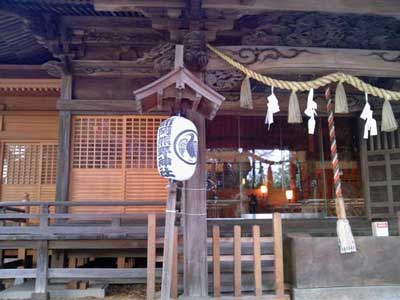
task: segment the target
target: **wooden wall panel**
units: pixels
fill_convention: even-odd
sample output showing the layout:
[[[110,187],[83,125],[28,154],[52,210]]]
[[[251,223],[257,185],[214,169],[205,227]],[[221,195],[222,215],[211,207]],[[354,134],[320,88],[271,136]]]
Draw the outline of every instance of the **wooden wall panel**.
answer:
[[[167,196],[167,188],[166,190],[167,180],[159,176],[157,169],[126,169],[125,184],[125,200],[128,201],[159,201],[157,200],[165,201]],[[161,207],[143,207],[139,208],[127,207],[124,212],[147,211],[161,211],[165,208]]]
[[[38,140],[57,140],[58,134],[58,115],[55,113],[25,113],[19,112],[14,114],[4,114],[3,121],[3,129],[0,133],[0,139],[15,140],[23,140],[27,141]]]
[[[156,137],[158,126],[165,117],[159,116],[74,116],[73,121],[72,156],[70,182],[70,200],[75,201],[88,201],[92,200],[103,201],[166,201],[166,180],[159,176],[156,166]],[[139,207],[129,207],[125,209],[118,207],[111,208],[113,212],[147,212],[162,211],[165,207],[156,207],[143,206]],[[69,211],[75,212],[97,212],[110,211],[110,208],[74,208]]]
[[[70,200],[73,201],[124,201],[124,190],[122,169],[72,169],[71,173],[70,190]],[[76,207],[69,210],[72,212],[109,212],[118,213],[122,212],[122,207]]]
[[[55,170],[57,163],[57,145],[53,143],[27,142],[29,143],[19,142],[6,142],[2,144],[3,155],[2,168],[1,201],[19,201],[28,199],[31,201],[55,201],[55,185],[56,177]],[[38,208],[32,207],[30,212],[34,213],[38,213]]]

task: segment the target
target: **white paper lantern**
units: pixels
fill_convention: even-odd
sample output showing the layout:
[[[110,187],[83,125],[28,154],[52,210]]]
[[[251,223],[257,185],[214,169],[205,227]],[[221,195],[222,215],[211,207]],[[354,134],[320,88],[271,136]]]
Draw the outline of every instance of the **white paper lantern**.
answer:
[[[189,120],[185,118],[177,116],[174,116],[162,122],[159,127],[157,135],[157,165],[159,173],[161,176],[166,178],[181,181],[189,180],[193,175],[196,168],[198,152],[198,133],[195,125]]]

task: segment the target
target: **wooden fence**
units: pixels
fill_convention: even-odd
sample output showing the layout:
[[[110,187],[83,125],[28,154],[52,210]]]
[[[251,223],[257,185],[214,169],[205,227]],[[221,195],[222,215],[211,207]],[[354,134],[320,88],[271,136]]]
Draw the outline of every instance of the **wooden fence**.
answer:
[[[282,226],[281,215],[278,213],[273,213],[273,233],[272,237],[262,237],[260,233],[260,225],[252,225],[252,237],[242,237],[241,225],[234,225],[233,230],[233,237],[220,237],[220,226],[214,225],[212,229],[212,237],[209,242],[212,242],[212,256],[209,257],[213,264],[213,293],[215,298],[220,299],[234,299],[230,296],[221,297],[221,262],[232,262],[234,270],[234,280],[233,285],[234,289],[234,293],[233,297],[242,297],[242,293],[241,289],[242,283],[242,262],[253,262],[254,284],[254,297],[246,297],[250,299],[289,299],[284,292],[283,248],[282,241]],[[275,290],[273,294],[263,295],[262,274],[262,261],[268,261],[273,262],[274,282]],[[225,255],[221,255],[220,250],[221,243],[229,243],[233,245],[233,254]],[[261,244],[266,244],[273,245],[273,254],[263,254]],[[252,245],[252,255],[243,255],[241,251],[244,245],[248,245]]]
[[[86,202],[0,202],[0,223],[6,226],[0,226],[0,249],[35,249],[37,258],[37,267],[32,269],[0,269],[0,278],[36,278],[33,297],[46,300],[48,279],[82,280],[143,278],[147,283],[147,300],[155,299],[156,289],[156,280],[162,274],[155,264],[164,261],[160,254],[163,243],[164,226],[158,223],[164,214],[112,213],[50,213],[56,211],[68,211],[64,209],[54,209],[54,206],[63,206],[67,208],[73,206],[136,206],[142,203],[119,202],[113,203],[94,201]],[[265,299],[286,299],[284,289],[281,216],[276,212],[273,216],[273,236],[261,236],[259,225],[253,225],[251,237],[242,235],[241,225],[234,225],[233,237],[226,237],[226,231],[221,235],[219,226],[213,226],[212,235],[207,241],[213,252],[207,259],[212,263],[214,295],[217,299],[221,297],[221,262],[234,264],[234,296],[241,296],[241,263],[252,262],[254,271],[254,297]],[[119,269],[91,268],[76,268],[76,261],[74,256],[69,257],[70,263],[58,262],[51,257],[52,263],[49,269],[49,256],[60,250],[89,249],[124,249],[129,251],[134,248],[147,248],[147,268],[125,268],[124,260],[118,260]],[[262,261],[272,262],[275,280],[275,292],[271,295],[263,295],[262,276]],[[178,263],[182,257],[178,253],[178,228],[175,227],[174,236],[173,267],[171,293],[171,299],[178,299]],[[228,255],[220,253],[220,244],[232,243],[233,253]],[[250,246],[254,249],[252,255],[241,253],[242,246]],[[262,252],[264,245],[273,246],[273,254],[267,254]],[[39,207],[38,213],[29,213],[31,206]],[[161,203],[145,201],[146,205],[158,205]],[[31,219],[36,222],[26,222]]]
[[[125,213],[121,214],[93,213],[48,213],[55,210],[51,207],[58,206],[70,207],[75,206],[102,206],[106,207],[118,205],[123,206],[139,206],[143,204],[139,202],[117,202],[111,203],[95,201],[81,202],[19,202],[0,202],[0,235],[0,249],[35,249],[37,254],[37,267],[33,269],[0,269],[0,279],[17,278],[35,278],[35,290],[32,295],[32,299],[47,299],[47,287],[49,279],[87,280],[94,279],[120,279],[141,278],[145,272],[147,279],[147,299],[154,299],[156,286],[156,277],[160,275],[160,270],[156,270],[156,262],[162,262],[162,257],[157,256],[157,248],[162,248],[163,239],[162,238],[163,230],[162,226],[157,226],[157,219],[161,214]],[[64,263],[59,263],[57,268],[48,268],[50,249],[69,249],[79,247],[79,249],[111,249],[119,249],[123,247],[130,249],[143,246],[147,248],[147,270],[136,268],[107,269],[103,268],[74,268],[74,262],[68,264],[69,268],[64,268]],[[177,276],[173,276],[172,296],[177,299]],[[33,206],[40,208],[39,213],[28,213]],[[157,206],[164,203],[146,201],[144,204]],[[177,259],[174,259],[174,274],[177,274]],[[175,228],[175,240],[177,245],[178,232]],[[142,220],[142,225],[135,224],[138,220]],[[20,226],[22,221],[26,226]],[[135,240],[129,243],[125,240]],[[75,243],[79,241],[79,246]]]

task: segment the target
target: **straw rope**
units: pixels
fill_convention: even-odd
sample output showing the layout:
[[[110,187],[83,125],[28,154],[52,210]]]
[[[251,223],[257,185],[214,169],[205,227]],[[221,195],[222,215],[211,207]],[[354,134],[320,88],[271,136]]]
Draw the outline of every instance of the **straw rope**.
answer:
[[[235,68],[241,71],[247,76],[267,85],[283,89],[295,91],[307,91],[312,88],[316,89],[327,85],[331,83],[340,81],[345,82],[362,91],[374,96],[389,100],[400,100],[400,92],[396,92],[376,87],[366,83],[360,79],[354,76],[340,72],[332,73],[310,81],[291,81],[279,80],[263,75],[251,70],[240,63],[237,62],[230,57],[211,45],[207,44],[207,47],[215,54]]]

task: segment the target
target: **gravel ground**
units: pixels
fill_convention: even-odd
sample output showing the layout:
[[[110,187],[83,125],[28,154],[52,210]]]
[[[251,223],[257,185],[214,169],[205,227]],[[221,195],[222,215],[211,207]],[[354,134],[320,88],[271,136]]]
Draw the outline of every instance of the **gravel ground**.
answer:
[[[107,296],[101,299],[114,300],[146,300],[146,285],[110,285],[107,289]],[[99,300],[100,298],[87,297],[89,298],[66,298],[61,300]]]

